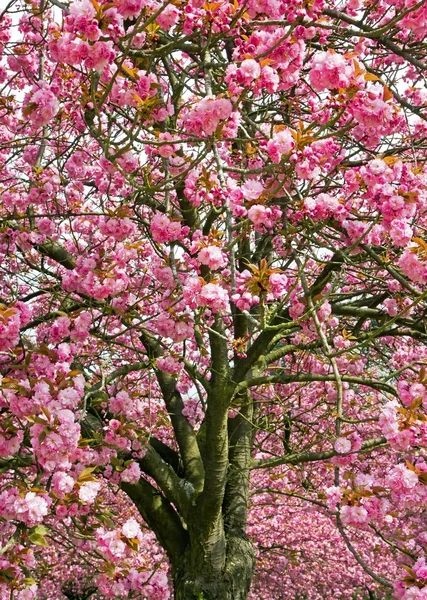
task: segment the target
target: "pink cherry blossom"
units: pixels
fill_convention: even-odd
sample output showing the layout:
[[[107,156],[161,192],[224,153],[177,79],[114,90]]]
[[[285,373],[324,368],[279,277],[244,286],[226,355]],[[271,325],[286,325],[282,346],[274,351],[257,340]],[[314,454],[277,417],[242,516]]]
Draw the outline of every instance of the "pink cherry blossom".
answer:
[[[95,500],[98,493],[101,487],[101,483],[96,481],[88,481],[90,482],[83,483],[79,489],[78,495],[81,501],[87,504],[92,504]]]
[[[352,445],[350,440],[346,438],[342,437],[338,437],[340,438],[337,438],[334,444],[334,448],[336,452],[340,454],[344,454],[350,452],[351,450]]]
[[[121,529],[122,532],[125,537],[130,538],[136,538],[141,536],[142,535],[140,526],[138,522],[133,518],[129,518],[123,525]]]
[[[202,248],[198,254],[198,259],[201,264],[207,265],[210,269],[214,270],[222,268],[226,265],[226,259],[220,248],[217,246],[209,246]]]
[[[202,286],[198,300],[201,306],[205,306],[211,308],[215,312],[219,312],[227,309],[229,300],[227,291],[218,284],[213,283],[209,283],[203,286]]]
[[[59,102],[56,96],[48,85],[43,82],[33,86],[31,92],[27,94],[24,100],[24,107],[23,111],[24,115],[29,118],[33,127],[38,129],[48,124],[55,116],[59,109]]]
[[[255,60],[251,59],[246,59],[242,61],[238,71],[243,81],[243,85],[247,86],[255,80],[259,78],[261,74],[261,69],[259,65]]]
[[[134,484],[138,482],[141,476],[141,471],[139,466],[136,462],[132,462],[131,464],[127,466],[125,470],[120,474],[121,480],[125,482]]]
[[[194,108],[189,111],[185,117],[184,124],[187,133],[202,136],[208,136],[213,134],[217,129],[221,121],[225,120],[231,115],[232,109],[231,102],[225,98],[214,99],[216,98],[207,98],[195,104]]]
[[[248,200],[257,200],[261,195],[263,191],[263,187],[261,183],[257,180],[251,179],[243,184],[242,189],[243,197]]]
[[[352,63],[339,54],[333,52],[328,51],[316,53],[310,73],[310,82],[315,90],[320,91],[327,89],[331,90],[339,88],[345,88],[349,86],[354,73],[354,69]]]
[[[165,8],[159,15],[156,20],[163,29],[167,30],[171,28],[178,22],[180,13],[174,5],[170,4],[165,7]]]

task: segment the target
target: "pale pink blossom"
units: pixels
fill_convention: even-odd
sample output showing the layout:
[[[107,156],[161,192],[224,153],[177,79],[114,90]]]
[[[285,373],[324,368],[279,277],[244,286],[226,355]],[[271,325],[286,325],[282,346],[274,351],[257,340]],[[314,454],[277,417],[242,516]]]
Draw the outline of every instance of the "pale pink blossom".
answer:
[[[207,246],[202,248],[198,254],[198,259],[201,264],[207,265],[210,269],[214,270],[222,268],[226,265],[226,258],[218,246]]]
[[[211,308],[214,312],[218,312],[222,310],[226,310],[229,304],[229,300],[227,291],[223,287],[218,284],[214,283],[208,283],[202,287],[199,297],[199,302],[201,306],[205,306]]]
[[[273,222],[271,218],[271,209],[268,208],[262,205],[257,204],[251,207],[248,212],[248,216],[249,220],[256,225],[262,225],[268,228],[273,227]]]
[[[58,496],[62,498],[71,492],[75,484],[75,480],[69,475],[63,472],[55,472],[52,477],[52,489]]]
[[[138,522],[134,518],[130,518],[122,525],[121,531],[125,537],[129,539],[136,538],[140,537],[142,534],[140,526]]]
[[[38,84],[33,86],[32,91],[25,96],[23,113],[30,121],[34,128],[38,129],[48,124],[55,116],[59,109],[59,102],[56,96],[47,83],[43,82],[38,82]]]
[[[417,283],[423,284],[427,283],[427,263],[420,259],[418,254],[416,252],[417,247],[415,243],[409,245],[405,250],[398,261],[398,263],[402,271],[408,278]]]
[[[341,520],[344,526],[362,526],[366,524],[369,519],[367,510],[362,506],[353,506],[345,505],[340,508],[340,514]]]
[[[119,0],[115,3],[120,14],[126,19],[133,18],[131,17],[136,17],[140,14],[145,2],[142,0]]]
[[[156,18],[156,22],[165,30],[169,30],[178,22],[180,13],[177,7],[172,4],[168,4]]]
[[[101,487],[101,483],[96,481],[90,481],[82,484],[80,488],[78,493],[79,499],[83,502],[87,504],[93,504],[99,491]]]
[[[339,487],[337,486],[331,486],[325,489],[325,491],[327,500],[327,504],[330,511],[335,511],[338,503],[340,502],[341,498],[341,491]]]
[[[242,83],[246,86],[250,84],[255,80],[259,78],[261,74],[261,68],[257,61],[253,59],[246,59],[242,61],[242,62],[238,70]]]
[[[185,231],[181,226],[180,222],[171,220],[167,215],[160,213],[156,213],[153,218],[151,224],[151,230],[154,241],[159,242],[170,242],[179,239]]]
[[[291,132],[288,128],[281,130],[274,134],[272,138],[268,141],[267,146],[267,150],[269,155],[271,159],[274,163],[279,163],[282,156],[290,153],[295,146],[295,142]]]
[[[270,288],[271,292],[275,298],[280,298],[285,292],[287,287],[288,279],[285,274],[281,273],[273,273],[269,278]]]
[[[69,8],[69,14],[74,17],[84,17],[88,19],[88,20],[92,20],[95,16],[96,12],[92,2],[89,0],[76,0],[72,2]]]
[[[401,247],[405,247],[411,240],[413,236],[413,230],[407,222],[401,219],[394,219],[391,223],[389,233],[392,240],[395,246]]]
[[[243,184],[242,189],[243,197],[248,200],[257,200],[261,195],[263,191],[263,185],[258,180],[251,179]]]
[[[341,454],[345,454],[351,451],[351,449],[352,445],[350,440],[346,438],[342,437],[338,437],[340,438],[337,438],[334,444],[334,448],[337,453]]]
[[[232,109],[231,102],[225,98],[205,98],[199,102],[188,112],[183,121],[183,125],[188,133],[200,136],[212,135],[217,129],[221,121],[225,121],[231,115]]]
[[[262,68],[261,81],[261,86],[267,90],[267,92],[271,94],[276,92],[279,86],[280,82],[280,78],[278,72],[270,66],[267,65]]]
[[[141,474],[141,470],[138,464],[133,460],[120,475],[121,481],[126,482],[132,484],[136,484],[140,480]]]
[[[330,51],[324,52],[317,52],[314,57],[310,74],[310,82],[313,88],[317,91],[322,91],[326,89],[330,90],[340,88],[345,88],[349,87],[352,78],[354,74],[354,68],[352,63],[339,54]]]

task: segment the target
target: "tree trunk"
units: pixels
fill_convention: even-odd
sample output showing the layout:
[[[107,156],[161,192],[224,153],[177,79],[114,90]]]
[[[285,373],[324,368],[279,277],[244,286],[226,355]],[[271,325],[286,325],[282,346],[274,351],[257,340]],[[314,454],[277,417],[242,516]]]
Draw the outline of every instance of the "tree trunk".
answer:
[[[249,592],[255,561],[255,552],[252,545],[244,535],[227,537],[227,550],[225,567],[221,572],[211,568],[209,557],[200,556],[200,551],[196,554],[189,545],[188,550],[174,569],[174,600],[246,600]]]

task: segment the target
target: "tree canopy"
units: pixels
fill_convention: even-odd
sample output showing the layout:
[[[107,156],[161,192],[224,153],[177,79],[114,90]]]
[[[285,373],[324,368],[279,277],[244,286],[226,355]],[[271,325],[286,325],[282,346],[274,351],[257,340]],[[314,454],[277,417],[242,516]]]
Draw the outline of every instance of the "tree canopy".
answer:
[[[427,267],[426,114],[427,4],[424,0],[112,0],[6,0],[0,10],[0,599],[148,598],[152,600],[306,600],[362,598],[427,599],[425,510],[427,505]]]

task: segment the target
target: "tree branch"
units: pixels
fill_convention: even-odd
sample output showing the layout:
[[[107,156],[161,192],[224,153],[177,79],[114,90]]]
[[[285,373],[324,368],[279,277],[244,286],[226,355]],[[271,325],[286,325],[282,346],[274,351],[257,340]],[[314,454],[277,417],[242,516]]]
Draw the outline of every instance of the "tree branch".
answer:
[[[260,459],[251,462],[251,469],[266,468],[270,468],[286,464],[294,465],[307,462],[314,462],[323,460],[327,460],[335,456],[345,456],[353,454],[357,454],[363,452],[367,452],[388,446],[388,444],[385,437],[379,437],[363,442],[360,450],[343,454],[337,453],[334,449],[321,452],[306,452],[291,454],[286,456],[270,459]]]
[[[142,478],[137,484],[131,484],[122,482],[121,487],[125,493],[129,496],[150,528],[154,531],[159,542],[166,551],[172,563],[178,560],[180,556],[184,553],[188,540],[188,535],[183,527],[178,515],[169,503],[160,492],[153,487],[149,482]]]

